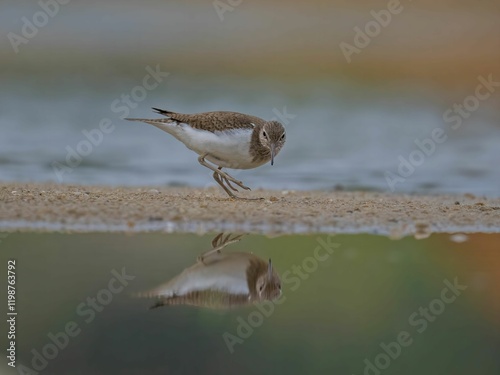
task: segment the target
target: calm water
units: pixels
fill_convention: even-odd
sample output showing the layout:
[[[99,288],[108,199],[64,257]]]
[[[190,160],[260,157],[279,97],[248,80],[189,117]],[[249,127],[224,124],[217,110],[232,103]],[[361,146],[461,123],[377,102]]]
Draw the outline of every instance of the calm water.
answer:
[[[437,193],[450,192],[500,197],[500,118],[498,88],[487,99],[467,101],[474,107],[456,130],[442,116],[475,92],[476,77],[492,74],[498,83],[498,11],[486,1],[464,6],[411,4],[349,65],[342,54],[338,44],[352,39],[354,26],[364,26],[374,9],[371,1],[353,5],[330,2],[303,3],[244,2],[220,20],[212,2],[170,2],[149,0],[139,3],[101,0],[66,4],[15,54],[7,37],[0,39],[0,181],[149,186],[214,186],[210,171],[199,165],[194,154],[176,140],[148,125],[123,121],[122,117],[152,117],[151,106],[187,113],[221,110],[237,111],[283,122],[287,130],[287,144],[272,166],[232,174],[253,188],[389,190],[385,174],[405,174],[393,187],[396,192]],[[280,275],[283,289],[281,300],[227,310],[188,306],[167,306],[150,310],[155,301],[133,297],[171,279],[195,263],[197,256],[210,249],[212,237],[180,234],[70,234],[0,234],[0,263],[4,271],[9,260],[16,261],[16,334],[17,372],[7,366],[5,355],[0,358],[0,374],[99,375],[318,373],[359,375],[414,374],[500,374],[499,234],[434,235],[422,240],[406,238],[397,241],[370,235],[246,237],[223,252],[250,252],[273,265]],[[0,31],[21,33],[23,16],[30,18],[40,10],[39,2],[10,2],[0,12]],[[161,67],[161,82],[152,89],[141,89],[149,67]],[[440,143],[425,141],[441,128]],[[0,299],[6,301],[6,288],[1,288]],[[4,320],[1,348],[5,351]],[[424,156],[416,144],[427,149]]]
[[[435,235],[420,241],[410,238],[394,241],[378,236],[363,235],[262,237],[246,236],[239,243],[228,246],[223,252],[251,251],[263,259],[271,258],[282,279],[283,295],[279,303],[226,310],[215,310],[185,306],[172,306],[148,310],[153,301],[131,297],[135,293],[150,289],[170,279],[194,263],[197,256],[210,248],[211,236],[151,234],[145,235],[98,234],[77,235],[52,234],[12,234],[2,237],[0,257],[3,268],[11,257],[16,260],[17,284],[17,361],[24,366],[46,366],[40,374],[154,374],[287,373],[291,374],[318,373],[373,374],[378,369],[385,374],[497,374],[500,370],[497,349],[500,343],[500,307],[498,295],[500,255],[498,249],[499,235],[475,234],[468,236]],[[51,353],[50,334],[59,337],[61,348]],[[14,374],[1,358],[2,374]],[[56,358],[45,360],[35,353],[46,353]],[[66,329],[74,335],[66,340],[61,332]],[[123,275],[119,282],[111,281],[117,278],[115,271]],[[5,289],[0,296],[5,301]]]
[[[416,148],[415,141],[430,137],[434,127],[444,128],[448,138],[444,143],[436,145],[434,153],[425,159],[405,181],[395,184],[395,191],[426,192],[450,192],[499,195],[500,178],[498,144],[500,137],[499,116],[486,103],[456,131],[443,122],[442,114],[448,105],[445,92],[431,93],[425,90],[416,93],[403,88],[374,88],[339,82],[289,85],[277,82],[251,82],[232,77],[205,79],[177,76],[169,78],[134,109],[129,110],[131,116],[153,116],[149,107],[158,106],[186,113],[214,110],[232,110],[255,114],[268,119],[287,112],[289,118],[284,118],[288,133],[286,145],[273,167],[267,165],[256,170],[236,172],[249,186],[288,189],[331,189],[335,188],[389,190],[384,173],[397,174],[401,156],[407,160]],[[140,79],[127,81],[123,76],[102,83],[74,79],[79,93],[73,94],[65,76],[46,82],[53,89],[49,95],[39,95],[43,88],[31,82],[11,82],[13,91],[23,93],[14,97],[8,89],[0,91],[0,125],[3,133],[0,139],[0,181],[56,181],[68,183],[125,185],[175,185],[206,186],[214,184],[210,173],[198,164],[196,155],[166,133],[145,124],[125,122],[119,118],[125,111],[114,113],[110,106],[113,101],[131,90]],[[81,157],[72,154],[86,138],[82,132],[98,128],[102,119],[110,119],[112,132],[95,138],[99,142],[88,151],[83,145]],[[53,168],[54,161],[67,168],[58,175]]]
[[[238,111],[284,122],[287,129],[287,143],[274,165],[237,173],[248,186],[284,189],[347,189],[388,190],[385,172],[397,174],[400,166],[412,160],[416,167],[403,168],[404,180],[393,186],[396,192],[457,192],[500,196],[498,88],[476,104],[473,97],[457,131],[450,127],[458,120],[446,121],[442,115],[474,93],[479,75],[498,81],[497,73],[486,68],[491,61],[497,67],[496,45],[483,39],[498,34],[498,13],[484,10],[485,4],[473,7],[477,14],[449,6],[446,11],[410,9],[349,66],[338,47],[341,41],[349,40],[354,26],[365,24],[373,5],[359,6],[284,7],[271,4],[265,9],[255,4],[243,4],[220,21],[212,3],[199,4],[152,1],[143,6],[104,1],[64,5],[57,16],[15,55],[7,37],[0,40],[0,181],[55,181],[67,183],[121,185],[176,185],[202,186],[215,185],[210,172],[199,165],[195,155],[172,137],[148,125],[123,121],[123,116],[152,117],[151,106],[189,113],[218,110]],[[10,2],[0,16],[3,34],[22,31],[22,17],[29,17],[41,9],[37,3]],[[140,87],[148,74],[146,66],[159,67],[164,74],[159,85],[146,91]],[[430,138],[435,128],[442,128],[446,142],[428,146],[424,157],[415,143]],[[459,76],[452,86],[438,85],[432,77],[444,75],[442,61],[450,61],[449,70]],[[407,66],[427,72],[427,79],[421,80],[405,71],[392,72],[390,66]],[[101,136],[94,133],[103,119],[110,122],[110,132]],[[444,45],[463,50],[472,42],[481,49],[468,51],[466,57]],[[419,68],[418,61],[434,61],[438,65]],[[331,73],[312,74],[323,65]],[[86,138],[84,131],[93,133],[93,146]],[[54,173],[55,161],[63,171]],[[385,61],[390,68],[380,70]]]

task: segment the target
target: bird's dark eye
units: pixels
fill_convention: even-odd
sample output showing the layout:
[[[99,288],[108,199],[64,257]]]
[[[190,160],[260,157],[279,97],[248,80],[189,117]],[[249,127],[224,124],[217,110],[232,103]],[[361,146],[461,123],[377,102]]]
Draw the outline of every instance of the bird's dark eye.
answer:
[[[259,289],[259,291],[262,291],[263,289],[263,285],[261,285]]]
[[[285,134],[283,134],[280,139],[280,140],[284,140],[285,138]]]
[[[267,134],[264,130],[263,132],[263,136],[266,138],[267,138]]]
[[[278,287],[281,291],[281,284],[278,284]]]

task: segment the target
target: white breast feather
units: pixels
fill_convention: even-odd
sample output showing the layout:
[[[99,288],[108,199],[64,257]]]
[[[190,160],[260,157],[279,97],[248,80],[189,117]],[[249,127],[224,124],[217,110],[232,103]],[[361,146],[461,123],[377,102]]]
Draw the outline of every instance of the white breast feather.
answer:
[[[207,160],[221,167],[244,169],[252,168],[256,166],[252,162],[252,158],[249,152],[251,138],[253,129],[237,129],[226,131],[211,132],[192,128],[186,124],[171,124],[153,124],[157,127],[169,133],[185,144],[188,148],[200,155],[209,154],[213,156],[213,158],[207,156]]]
[[[248,294],[250,293],[246,276],[246,270],[248,266],[248,260],[251,255],[243,253],[220,254],[221,259],[208,265],[198,263],[186,269],[180,274],[165,284],[150,292],[151,295],[168,297],[174,295],[185,295],[190,292],[211,290],[231,293],[232,294]]]

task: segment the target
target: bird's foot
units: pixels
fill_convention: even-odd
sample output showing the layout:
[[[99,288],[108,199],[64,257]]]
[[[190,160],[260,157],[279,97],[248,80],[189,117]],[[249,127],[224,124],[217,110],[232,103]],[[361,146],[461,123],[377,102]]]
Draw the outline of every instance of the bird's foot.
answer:
[[[221,177],[229,186],[229,187],[235,191],[239,191],[237,189],[232,186],[231,186],[230,182],[234,183],[235,184],[241,188],[245,190],[251,190],[250,188],[243,184],[243,182],[239,180],[237,180],[227,173],[222,171],[219,171],[219,173]]]

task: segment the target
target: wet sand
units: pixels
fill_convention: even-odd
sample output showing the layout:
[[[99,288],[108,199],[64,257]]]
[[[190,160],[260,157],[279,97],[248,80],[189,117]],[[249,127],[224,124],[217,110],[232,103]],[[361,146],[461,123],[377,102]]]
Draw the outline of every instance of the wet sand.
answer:
[[[72,231],[83,232],[106,231],[155,231],[204,233],[208,231],[229,231],[267,234],[310,233],[374,233],[399,238],[409,234],[422,239],[433,233],[474,232],[500,232],[500,198],[476,197],[470,194],[429,196],[391,194],[367,192],[335,192],[260,190],[239,194],[249,197],[264,197],[261,201],[235,201],[227,198],[219,188],[201,189],[197,188],[119,187],[120,188],[44,184],[1,183],[0,188],[0,231]]]

